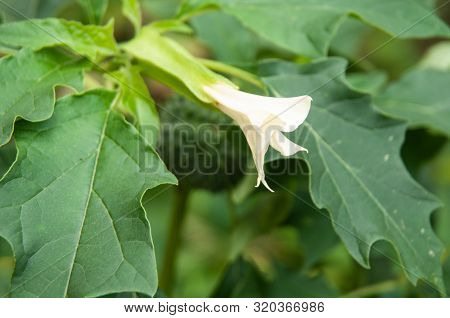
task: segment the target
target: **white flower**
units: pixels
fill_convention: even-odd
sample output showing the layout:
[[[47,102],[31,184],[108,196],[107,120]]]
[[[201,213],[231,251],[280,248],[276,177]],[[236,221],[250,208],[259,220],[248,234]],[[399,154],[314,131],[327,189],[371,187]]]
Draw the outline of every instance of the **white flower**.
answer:
[[[269,146],[271,146],[285,156],[290,156],[300,151],[306,151],[308,150],[294,143],[284,136],[281,132],[291,132],[297,129],[305,120],[309,112],[312,99],[310,96],[301,96],[289,98],[281,98],[260,96],[243,92],[227,84],[218,83],[202,87],[204,91],[215,101],[218,108],[237,122],[244,133],[251,150],[258,174],[257,187],[262,183],[267,189],[273,192],[265,180],[264,166],[264,158]]]

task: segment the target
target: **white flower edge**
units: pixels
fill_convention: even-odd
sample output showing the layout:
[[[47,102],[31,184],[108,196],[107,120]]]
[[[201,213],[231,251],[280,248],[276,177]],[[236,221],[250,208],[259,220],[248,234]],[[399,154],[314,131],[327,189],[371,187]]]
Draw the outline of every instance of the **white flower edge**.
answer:
[[[203,87],[204,92],[214,101],[219,109],[230,117],[239,125],[245,136],[251,150],[258,174],[256,188],[262,183],[269,191],[274,192],[269,186],[265,179],[264,166],[264,158],[269,146],[270,145],[284,156],[290,156],[300,151],[308,152],[308,150],[294,143],[282,134],[282,132],[291,132],[295,130],[306,120],[311,106],[312,98],[306,95],[302,96],[286,98],[271,97],[261,96],[243,92],[227,84],[221,83],[212,84]]]

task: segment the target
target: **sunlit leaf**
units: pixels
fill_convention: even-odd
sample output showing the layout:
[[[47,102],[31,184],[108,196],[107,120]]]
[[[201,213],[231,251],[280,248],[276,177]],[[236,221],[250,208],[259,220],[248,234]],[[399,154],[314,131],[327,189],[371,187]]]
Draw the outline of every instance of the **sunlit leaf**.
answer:
[[[23,47],[37,50],[46,47],[63,46],[72,49],[75,54],[85,56],[95,61],[101,57],[117,53],[117,49],[113,34],[113,23],[104,26],[84,25],[75,21],[68,21],[60,19],[49,18],[47,19],[35,19],[24,21],[14,22],[0,25],[0,47],[19,48]]]
[[[211,98],[204,92],[203,87],[205,85],[217,82],[219,80],[225,81],[227,80],[212,72],[196,59],[184,48],[179,44],[171,39],[162,35],[156,26],[149,25],[141,30],[137,37],[123,45],[123,48],[132,55],[144,62],[158,71],[151,74],[158,79],[162,77],[162,81],[174,84],[172,86],[177,90],[181,85],[190,90],[195,97],[204,102],[211,102]]]

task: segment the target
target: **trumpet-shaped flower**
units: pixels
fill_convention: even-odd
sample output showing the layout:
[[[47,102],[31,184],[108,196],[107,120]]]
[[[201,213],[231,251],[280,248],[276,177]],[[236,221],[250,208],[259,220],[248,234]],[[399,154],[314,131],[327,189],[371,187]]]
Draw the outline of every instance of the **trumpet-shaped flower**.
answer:
[[[297,129],[305,120],[309,112],[312,98],[308,96],[301,96],[289,98],[281,98],[260,96],[243,92],[227,84],[219,83],[203,87],[204,91],[215,101],[218,108],[233,119],[240,127],[244,133],[252,153],[253,159],[255,163],[258,175],[256,187],[261,183],[269,190],[273,192],[265,180],[264,165],[264,157],[270,145],[284,156],[290,156],[300,151],[308,151],[308,150],[294,143],[282,134],[282,132],[291,132]]]

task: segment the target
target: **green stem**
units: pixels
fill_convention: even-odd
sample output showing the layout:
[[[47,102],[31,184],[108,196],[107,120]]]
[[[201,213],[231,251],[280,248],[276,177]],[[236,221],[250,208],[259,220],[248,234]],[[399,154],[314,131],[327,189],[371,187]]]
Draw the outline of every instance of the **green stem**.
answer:
[[[173,288],[173,284],[175,276],[175,267],[180,241],[180,236],[184,222],[187,210],[187,204],[189,191],[185,188],[180,186],[176,188],[175,195],[175,200],[170,222],[168,234],[166,242],[163,265],[160,276],[159,285],[161,289],[165,292],[167,296],[171,295]]]
[[[229,190],[227,193],[228,204],[228,208],[230,220],[230,230],[232,231],[235,227],[237,221],[236,210],[236,205],[233,200],[231,191]]]
[[[355,298],[368,297],[381,294],[387,292],[394,290],[398,288],[400,283],[402,283],[397,280],[389,280],[383,282],[363,287],[350,292],[342,296],[342,297],[349,298]]]
[[[206,12],[211,11],[216,11],[219,9],[213,5],[206,5],[199,9],[193,10],[191,10],[186,13],[182,14],[178,13],[177,15],[177,19],[182,22],[185,22],[191,19],[196,16],[203,14]]]
[[[214,71],[231,75],[246,81],[262,89],[266,89],[264,83],[255,75],[251,73],[235,67],[231,66],[227,64],[212,60],[206,59],[197,59],[208,68]]]

